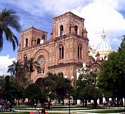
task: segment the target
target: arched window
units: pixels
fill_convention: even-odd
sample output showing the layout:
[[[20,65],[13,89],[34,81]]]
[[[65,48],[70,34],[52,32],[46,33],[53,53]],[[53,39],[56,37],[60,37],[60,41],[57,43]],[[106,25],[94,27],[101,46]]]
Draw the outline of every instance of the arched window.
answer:
[[[42,39],[45,40],[45,34],[43,34]]]
[[[60,27],[60,36],[62,36],[64,31],[63,26],[62,24]]]
[[[78,45],[78,59],[81,59],[82,57],[82,45]]]
[[[27,59],[28,61],[27,56],[25,53],[24,58],[24,64],[25,68],[27,65],[27,61],[28,63]]]
[[[75,26],[74,29],[76,36],[78,33],[78,26]]]
[[[37,41],[37,45],[41,44],[40,43],[40,38],[38,38]]]
[[[71,24],[69,27],[69,33],[71,33]]]
[[[84,37],[84,30],[82,28],[82,37]]]
[[[44,33],[40,42],[40,44],[42,44],[46,41],[45,40],[46,37]]]
[[[60,45],[59,48],[59,59],[63,59],[64,57],[64,49],[63,45]]]
[[[26,37],[25,43],[25,47],[28,47],[28,39]]]

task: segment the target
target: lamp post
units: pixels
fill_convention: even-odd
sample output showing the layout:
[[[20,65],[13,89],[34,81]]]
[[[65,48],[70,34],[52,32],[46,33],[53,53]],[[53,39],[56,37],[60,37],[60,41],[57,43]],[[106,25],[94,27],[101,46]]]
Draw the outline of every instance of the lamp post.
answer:
[[[69,89],[67,96],[68,96],[68,100],[69,102],[68,102],[69,114],[70,114],[70,90]],[[65,75],[64,78],[67,79],[69,77]],[[71,77],[71,79],[74,79],[74,77]]]
[[[70,110],[71,112],[70,107],[70,89],[69,91],[69,95],[68,93],[69,97],[69,104],[68,102],[69,106],[69,114],[70,114]],[[74,81],[74,76],[71,76],[70,80],[71,78],[72,87],[74,84],[73,85]]]
[[[69,114],[70,114],[70,90],[69,93],[69,104],[68,102],[69,106]]]

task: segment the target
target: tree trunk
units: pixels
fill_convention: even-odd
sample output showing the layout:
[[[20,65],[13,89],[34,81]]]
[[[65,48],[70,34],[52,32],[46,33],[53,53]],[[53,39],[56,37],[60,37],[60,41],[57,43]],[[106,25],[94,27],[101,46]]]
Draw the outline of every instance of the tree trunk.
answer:
[[[103,100],[101,96],[99,99],[99,104],[103,104]]]
[[[116,98],[112,97],[112,102],[113,104],[111,105],[116,106],[115,99]]]
[[[87,99],[85,99],[85,107],[87,107]]]
[[[51,109],[51,100],[52,99],[48,100],[48,109]]]
[[[119,106],[123,106],[123,101],[121,97],[118,97],[117,100],[117,104],[118,108]]]
[[[83,106],[82,104],[83,108],[85,106],[84,103],[84,98],[82,101]]]
[[[64,99],[62,99],[62,103],[64,106]]]
[[[94,102],[94,108],[97,108],[97,99],[95,97]]]
[[[121,100],[120,105],[123,106],[123,98],[120,98],[120,102]]]

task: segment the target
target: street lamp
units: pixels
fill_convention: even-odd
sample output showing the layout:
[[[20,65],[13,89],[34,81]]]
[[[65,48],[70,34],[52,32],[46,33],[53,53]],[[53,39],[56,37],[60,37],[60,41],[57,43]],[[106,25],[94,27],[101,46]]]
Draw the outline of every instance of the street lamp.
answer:
[[[69,114],[70,114],[70,90],[68,96],[69,94],[68,98],[69,96],[69,104],[68,102],[69,110]]]
[[[69,110],[69,114],[70,114],[70,90],[67,95],[68,95],[68,98],[69,102],[68,104],[69,108],[68,106]],[[67,79],[69,77],[65,75],[64,78]],[[71,77],[71,79],[74,79],[74,77]]]

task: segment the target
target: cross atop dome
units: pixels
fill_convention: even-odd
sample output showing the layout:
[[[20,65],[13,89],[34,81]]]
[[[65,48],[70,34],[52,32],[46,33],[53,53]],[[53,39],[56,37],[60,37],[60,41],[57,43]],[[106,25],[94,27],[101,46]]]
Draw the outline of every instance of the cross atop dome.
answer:
[[[101,35],[102,39],[105,39],[106,37],[106,33],[105,35],[104,28]]]

